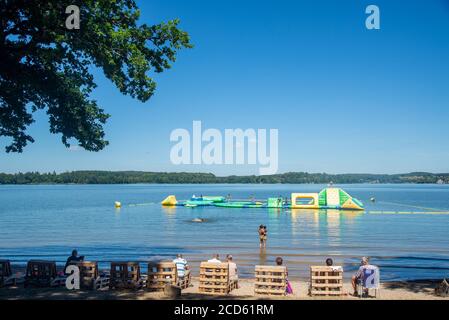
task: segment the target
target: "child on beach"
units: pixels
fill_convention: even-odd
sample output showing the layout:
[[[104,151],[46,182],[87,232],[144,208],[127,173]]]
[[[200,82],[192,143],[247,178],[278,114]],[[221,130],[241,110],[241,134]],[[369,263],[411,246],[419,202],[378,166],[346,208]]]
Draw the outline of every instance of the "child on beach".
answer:
[[[293,290],[290,283],[287,277],[286,282],[286,290],[285,294],[293,294]],[[282,257],[277,257],[275,261],[276,262],[276,266],[283,266],[283,261]],[[289,268],[285,267],[286,269],[286,274],[288,278],[288,269]]]

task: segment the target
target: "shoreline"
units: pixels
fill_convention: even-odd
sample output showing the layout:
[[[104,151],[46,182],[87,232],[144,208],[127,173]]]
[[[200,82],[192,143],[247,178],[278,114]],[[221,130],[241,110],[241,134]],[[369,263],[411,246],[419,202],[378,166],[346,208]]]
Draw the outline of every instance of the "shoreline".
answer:
[[[230,294],[222,296],[215,296],[198,293],[198,277],[192,277],[192,286],[182,291],[182,295],[178,300],[258,300],[263,299],[286,300],[396,300],[449,300],[447,298],[434,295],[434,289],[439,281],[431,280],[402,281],[382,282],[377,299],[373,296],[365,298],[351,296],[352,290],[351,284],[346,280],[344,284],[344,296],[334,297],[321,297],[323,296],[311,297],[308,294],[308,282],[295,280],[290,281],[293,289],[293,295],[278,297],[254,296],[254,279],[239,279],[239,289],[234,289]],[[25,288],[19,286],[17,287],[6,287],[0,288],[0,300],[170,300],[161,292],[150,292],[143,289],[134,291],[130,290],[70,291],[64,288]],[[374,291],[370,294],[374,295]]]
[[[136,171],[130,170],[126,171],[92,170],[75,170],[62,172],[32,172],[0,173],[0,185],[22,185],[61,184],[164,184],[287,184],[327,184],[331,183],[336,185],[343,184],[401,184],[405,183],[420,184],[449,184],[449,173],[416,172],[388,174],[364,173],[332,173],[286,172],[267,175],[246,174],[240,175],[216,175],[210,172],[178,172]]]
[[[108,183],[106,182],[97,183],[93,182],[85,183],[60,183],[54,182],[52,183],[0,183],[0,186],[74,186],[81,185],[79,186],[92,185],[188,185],[239,185],[328,185],[328,182],[184,182],[113,182]],[[418,185],[441,186],[448,186],[449,183],[423,182],[382,182],[378,183],[368,182],[341,182],[333,184],[336,186],[343,185]]]

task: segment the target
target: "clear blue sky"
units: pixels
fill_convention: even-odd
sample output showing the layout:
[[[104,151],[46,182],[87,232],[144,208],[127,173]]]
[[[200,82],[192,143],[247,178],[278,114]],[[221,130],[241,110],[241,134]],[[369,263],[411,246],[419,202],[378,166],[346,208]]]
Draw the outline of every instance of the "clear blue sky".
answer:
[[[28,146],[22,154],[0,154],[0,172],[31,171],[61,171],[82,169],[213,172],[220,175],[257,173],[258,166],[175,166],[170,163],[170,132],[176,128],[191,128],[193,120],[201,120],[205,128],[279,128],[279,172],[298,171],[340,173],[398,173],[414,171],[449,172],[449,2],[441,0],[423,1],[217,1],[184,1],[139,1],[142,12],[142,22],[152,24],[175,18],[181,18],[181,28],[189,32],[195,48],[181,52],[172,69],[155,76],[158,86],[155,96],[144,104],[120,94],[109,81],[96,72],[98,87],[93,95],[111,116],[105,128],[110,145],[102,152],[93,153],[82,150],[68,150],[60,142],[60,137],[48,133],[48,120],[44,113],[36,114],[36,121],[28,130],[37,142]],[[381,30],[366,30],[365,25],[365,7],[370,4],[379,5],[381,12]],[[0,146],[3,150],[7,140],[1,137]]]

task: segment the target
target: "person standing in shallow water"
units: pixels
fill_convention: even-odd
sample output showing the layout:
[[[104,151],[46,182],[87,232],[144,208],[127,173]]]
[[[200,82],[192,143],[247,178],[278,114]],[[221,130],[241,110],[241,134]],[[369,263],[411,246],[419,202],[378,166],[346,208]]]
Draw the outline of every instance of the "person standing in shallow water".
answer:
[[[264,232],[263,225],[260,225],[258,230],[259,240],[260,248],[263,248],[264,246]]]
[[[259,226],[258,235],[259,233],[260,248],[265,248],[266,246],[267,234],[267,230],[266,226],[262,225]]]
[[[266,248],[267,236],[267,232],[268,234],[267,228],[266,224],[265,226],[264,224],[264,245]]]

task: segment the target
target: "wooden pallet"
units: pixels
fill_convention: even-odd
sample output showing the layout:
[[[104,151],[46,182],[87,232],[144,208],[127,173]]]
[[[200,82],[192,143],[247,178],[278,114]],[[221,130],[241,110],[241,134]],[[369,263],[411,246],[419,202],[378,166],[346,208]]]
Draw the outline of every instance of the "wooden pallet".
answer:
[[[191,274],[190,270],[185,270],[185,272],[184,277],[179,277],[178,275],[177,284],[180,288],[181,286],[181,289],[185,289],[189,287],[191,282]]]
[[[178,276],[177,275],[177,269],[175,263],[171,262],[164,262],[154,263],[150,262],[148,265],[148,271],[147,288],[152,291],[163,291],[166,284],[177,285]]]
[[[202,262],[200,265],[199,292],[201,293],[213,295],[227,295],[231,290],[229,278],[229,267],[228,263],[214,263]]]
[[[230,287],[230,291],[231,291],[238,288],[238,280],[230,280],[229,287]]]
[[[109,286],[109,277],[100,277],[99,273],[98,264],[97,262],[81,261],[74,264],[79,267],[80,273],[80,288],[82,289],[95,290],[99,290],[105,287]]]
[[[287,286],[287,270],[285,266],[259,266],[255,266],[255,282],[254,291],[256,296],[265,295],[269,295],[280,296],[285,295]]]
[[[8,278],[12,276],[10,261],[8,260],[0,260],[0,287],[2,287],[5,283]]]
[[[343,268],[336,269],[335,267],[321,266],[310,266],[310,296],[338,296],[343,295]]]
[[[140,270],[140,266],[138,262],[111,262],[109,285],[109,289],[137,289],[142,286],[142,282]]]
[[[48,287],[52,285],[53,280],[57,278],[56,265],[55,261],[34,260],[30,260],[27,264],[24,286],[26,287],[30,285],[40,287]]]

